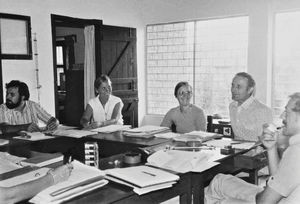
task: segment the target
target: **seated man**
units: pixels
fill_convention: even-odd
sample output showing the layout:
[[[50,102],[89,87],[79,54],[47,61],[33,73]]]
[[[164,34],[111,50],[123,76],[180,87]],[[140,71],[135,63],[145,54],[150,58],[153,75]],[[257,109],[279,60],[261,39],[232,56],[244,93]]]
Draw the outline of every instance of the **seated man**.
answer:
[[[231,123],[234,134],[236,139],[246,140],[253,141],[257,141],[258,136],[262,134],[262,125],[266,123],[272,123],[272,113],[271,109],[259,101],[255,97],[254,99],[255,82],[251,75],[245,72],[237,73],[233,79],[231,88],[232,98],[233,102],[230,104],[229,109]]]
[[[47,130],[55,130],[58,126],[58,121],[48,113],[38,104],[34,102],[29,100],[30,93],[27,85],[23,82],[17,80],[13,80],[6,85],[6,103],[0,105],[0,129],[3,133],[18,132],[24,130],[32,132],[35,131],[41,131],[42,129],[38,127],[38,122],[41,121],[45,123]]]
[[[282,131],[285,136],[290,136],[289,145],[283,154],[281,160],[280,160],[277,149],[276,135],[277,133],[270,130],[268,126],[264,126],[263,134],[260,139],[267,150],[269,162],[269,168],[271,175],[265,188],[260,187],[246,182],[236,177],[228,175],[218,174],[212,181],[205,191],[205,197],[206,203],[263,203],[267,204],[280,203],[300,203],[300,199],[298,194],[300,190],[300,163],[297,162],[300,155],[300,93],[292,94],[288,103],[285,108],[285,110],[281,116],[284,126]]]
[[[29,199],[34,196],[41,191],[52,185],[68,179],[70,175],[73,168],[71,164],[68,164],[61,166],[53,170],[49,170],[47,174],[35,180],[30,181],[25,183],[10,187],[1,187],[0,185],[0,203],[16,203],[23,200]],[[4,164],[0,164],[0,169],[2,165],[6,165]]]

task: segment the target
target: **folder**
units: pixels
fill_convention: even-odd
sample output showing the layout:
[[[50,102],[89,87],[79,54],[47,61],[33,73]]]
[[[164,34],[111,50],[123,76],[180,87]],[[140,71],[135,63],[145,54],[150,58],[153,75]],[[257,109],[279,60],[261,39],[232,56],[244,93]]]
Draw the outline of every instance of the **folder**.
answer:
[[[123,183],[136,188],[145,188],[154,187],[157,185],[173,183],[179,180],[179,176],[160,169],[147,166],[143,165],[144,166],[137,166],[124,168],[120,168],[110,169],[106,171],[106,178],[114,180],[114,181],[119,180]]]
[[[42,167],[58,162],[63,161],[63,155],[60,153],[41,153],[40,155],[27,159],[24,160],[20,162],[22,166],[33,166]]]

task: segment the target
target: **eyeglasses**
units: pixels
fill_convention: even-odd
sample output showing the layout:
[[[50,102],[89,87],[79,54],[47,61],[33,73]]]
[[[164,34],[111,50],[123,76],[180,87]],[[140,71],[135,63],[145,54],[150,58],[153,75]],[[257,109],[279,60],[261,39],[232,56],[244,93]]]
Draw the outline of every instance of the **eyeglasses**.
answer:
[[[183,92],[179,92],[178,95],[182,97],[183,96],[192,96],[193,95],[192,91],[181,91]]]

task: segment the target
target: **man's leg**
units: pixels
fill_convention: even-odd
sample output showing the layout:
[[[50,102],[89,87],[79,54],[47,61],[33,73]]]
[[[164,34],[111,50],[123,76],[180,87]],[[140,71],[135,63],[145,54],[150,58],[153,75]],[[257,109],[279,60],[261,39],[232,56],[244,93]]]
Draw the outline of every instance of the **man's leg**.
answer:
[[[205,203],[207,204],[218,203],[255,203],[255,195],[259,192],[263,190],[264,189],[260,187],[253,184],[248,183],[243,180],[231,175],[219,174],[214,177],[209,186],[205,189]]]

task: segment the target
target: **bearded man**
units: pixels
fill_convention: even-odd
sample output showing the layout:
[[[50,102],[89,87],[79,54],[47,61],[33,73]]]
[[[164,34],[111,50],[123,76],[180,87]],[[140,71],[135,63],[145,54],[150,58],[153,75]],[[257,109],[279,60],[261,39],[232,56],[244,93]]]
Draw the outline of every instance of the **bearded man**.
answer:
[[[31,132],[36,131],[51,130],[55,130],[58,126],[58,120],[45,111],[38,103],[29,100],[30,95],[28,87],[26,83],[17,80],[13,80],[6,85],[6,103],[0,105],[0,129],[2,134],[22,131],[27,131]],[[46,126],[43,128],[39,127],[39,122],[43,122]]]

